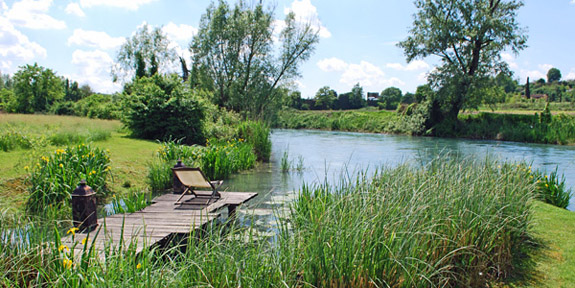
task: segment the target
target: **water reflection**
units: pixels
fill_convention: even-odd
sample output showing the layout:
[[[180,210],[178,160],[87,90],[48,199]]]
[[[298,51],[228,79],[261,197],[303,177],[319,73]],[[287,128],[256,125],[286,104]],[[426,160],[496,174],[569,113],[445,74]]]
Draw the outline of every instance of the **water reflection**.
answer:
[[[567,187],[575,188],[575,147],[491,141],[483,141],[390,135],[300,130],[274,130],[271,136],[272,143],[272,153],[270,163],[263,164],[255,170],[232,177],[226,184],[228,191],[248,191],[261,193],[250,206],[270,207],[280,201],[293,198],[294,193],[300,189],[303,183],[309,184],[329,182],[333,184],[338,182],[343,175],[353,175],[356,171],[363,170],[373,171],[383,165],[393,166],[407,161],[423,164],[427,163],[439,155],[452,155],[475,158],[481,160],[487,157],[503,160],[516,161],[525,161],[532,164],[533,168],[551,172],[558,166],[559,173],[565,175]],[[294,171],[287,173],[281,172],[281,158],[287,150],[291,161],[303,157],[305,169],[300,172]],[[568,209],[573,211],[575,207],[573,199]],[[267,218],[271,212],[258,211]]]

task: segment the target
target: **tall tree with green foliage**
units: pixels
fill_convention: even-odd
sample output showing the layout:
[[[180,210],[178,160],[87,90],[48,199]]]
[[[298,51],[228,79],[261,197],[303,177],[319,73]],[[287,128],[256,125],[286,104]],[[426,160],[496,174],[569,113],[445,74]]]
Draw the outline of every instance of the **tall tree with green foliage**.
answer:
[[[323,110],[332,109],[337,99],[337,95],[336,91],[332,89],[328,86],[324,86],[317,91],[315,97],[315,107],[318,109]]]
[[[493,82],[488,79],[499,72],[509,71],[507,65],[501,58],[501,52],[510,50],[517,53],[526,47],[527,36],[517,21],[517,12],[523,5],[523,0],[416,0],[415,5],[418,10],[414,17],[413,27],[409,32],[408,38],[397,45],[403,49],[408,61],[431,56],[436,56],[440,58],[442,64],[429,75],[428,79],[432,87],[437,90],[436,99],[437,105],[431,105],[441,109],[442,120],[446,118],[452,121],[457,121],[457,116],[461,110],[475,108],[481,103],[482,93],[475,93]]]
[[[9,100],[6,107],[9,112],[24,113],[44,112],[49,110],[50,106],[64,97],[64,86],[62,80],[50,69],[44,68],[36,63],[33,65],[26,65],[21,67],[13,76],[13,97]]]
[[[562,76],[560,70],[556,68],[550,68],[547,73],[547,82],[550,83],[560,80]]]
[[[402,92],[399,88],[395,87],[391,87],[384,89],[380,94],[380,103],[379,105],[381,109],[392,110],[396,109],[401,100],[402,96]]]
[[[212,3],[202,17],[198,33],[193,39],[190,48],[194,58],[191,78],[196,86],[213,91],[213,102],[221,106],[241,113],[246,117],[254,119],[264,119],[274,113],[281,105],[281,94],[274,90],[282,84],[299,76],[298,69],[299,65],[310,57],[319,39],[318,32],[311,24],[302,24],[296,20],[295,14],[290,13],[286,16],[283,29],[279,34],[279,50],[274,47],[274,25],[273,10],[264,8],[262,3],[250,6],[244,1],[239,1],[234,7],[230,7],[225,1],[221,0],[216,4]],[[274,51],[279,51],[279,55],[274,55]]]
[[[138,79],[145,76],[150,77],[161,71],[166,71],[178,60],[175,50],[169,47],[169,40],[159,27],[151,29],[146,23],[130,38],[121,46],[116,59],[116,64],[112,69],[113,80],[116,81],[120,79],[127,81]]]

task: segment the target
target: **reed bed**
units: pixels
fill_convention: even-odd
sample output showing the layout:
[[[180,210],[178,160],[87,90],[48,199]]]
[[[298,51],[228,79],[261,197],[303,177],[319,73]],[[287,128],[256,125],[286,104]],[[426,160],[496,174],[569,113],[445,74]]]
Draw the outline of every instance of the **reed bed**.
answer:
[[[383,168],[370,180],[364,176],[351,184],[349,180],[336,187],[322,186],[314,188],[305,187],[292,207],[293,230],[285,233],[280,239],[281,246],[296,249],[292,254],[299,255],[297,271],[301,271],[302,281],[315,287],[484,287],[491,281],[501,280],[518,272],[517,262],[529,248],[530,203],[534,196],[534,184],[518,166],[487,161],[482,163],[468,160],[438,160],[423,168],[415,168],[405,165],[394,168]]]
[[[10,218],[0,212],[0,257],[7,260],[0,262],[0,286],[18,287],[39,286],[62,287],[104,286],[109,287],[137,286],[148,287],[486,287],[512,276],[530,274],[528,252],[533,242],[530,236],[531,205],[536,184],[521,164],[453,159],[438,159],[424,167],[405,164],[394,168],[383,167],[374,175],[360,174],[357,178],[347,177],[338,185],[304,186],[285,216],[277,213],[278,222],[273,228],[274,236],[265,239],[252,226],[241,223],[211,226],[200,232],[194,232],[186,238],[173,240],[173,245],[166,248],[148,250],[136,256],[134,242],[122,243],[123,247],[108,247],[102,259],[91,252],[94,234],[87,243],[75,243],[82,251],[79,260],[71,255],[73,247],[64,247],[60,238],[68,231],[69,222]],[[31,236],[22,236],[21,230]]]
[[[171,141],[163,142],[156,154],[156,158],[150,162],[148,176],[148,181],[153,192],[158,192],[170,188],[172,184],[172,173],[171,168],[175,165],[177,160],[182,160],[182,163],[189,167],[200,167],[208,179],[227,179],[231,174],[250,169],[255,166],[257,158],[255,150],[251,143],[249,143],[243,139],[234,139],[226,141],[208,140],[206,147],[197,145],[192,146],[182,145],[175,141]]]

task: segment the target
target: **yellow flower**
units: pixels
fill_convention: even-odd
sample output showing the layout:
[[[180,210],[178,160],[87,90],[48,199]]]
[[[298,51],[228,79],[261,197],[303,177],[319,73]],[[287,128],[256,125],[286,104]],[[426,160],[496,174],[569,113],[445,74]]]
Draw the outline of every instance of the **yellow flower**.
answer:
[[[84,245],[86,245],[87,242],[89,242],[89,238],[87,237],[83,239],[82,240],[81,244]]]
[[[548,188],[549,187],[548,184],[545,184],[545,187]]]
[[[29,166],[25,166],[24,168],[25,170],[29,170]]]
[[[63,168],[63,164],[61,162],[59,165],[60,168]]]
[[[141,265],[142,267],[141,263],[138,263],[136,267],[137,269],[141,269]]]
[[[73,235],[75,235],[76,231],[80,230],[79,229],[74,227],[75,228],[70,228],[67,232],[66,234],[70,234],[71,233]]]
[[[59,246],[58,251],[61,252],[65,250],[65,252],[69,252],[69,247],[65,245],[64,246],[63,244]]]
[[[72,267],[72,260],[68,259],[63,259],[63,262],[62,263],[64,268],[69,269]]]

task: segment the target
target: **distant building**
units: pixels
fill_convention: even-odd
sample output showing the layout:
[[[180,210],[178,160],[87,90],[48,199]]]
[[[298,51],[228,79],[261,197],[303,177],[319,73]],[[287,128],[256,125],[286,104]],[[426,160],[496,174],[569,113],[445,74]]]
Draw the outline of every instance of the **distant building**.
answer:
[[[368,92],[367,95],[367,100],[370,101],[377,101],[379,98],[379,93],[375,92]]]
[[[531,97],[531,99],[541,99],[548,100],[548,95],[546,94],[534,94],[530,95]]]

